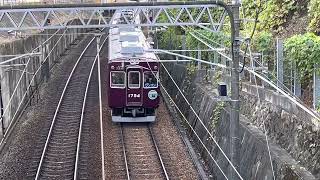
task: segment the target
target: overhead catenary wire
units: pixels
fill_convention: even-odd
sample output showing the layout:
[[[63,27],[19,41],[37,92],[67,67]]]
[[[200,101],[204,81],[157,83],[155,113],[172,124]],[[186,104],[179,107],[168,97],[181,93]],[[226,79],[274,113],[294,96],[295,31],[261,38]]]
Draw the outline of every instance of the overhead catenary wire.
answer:
[[[26,36],[30,35],[35,36],[43,36],[52,35],[55,33],[40,33],[36,34],[28,33],[24,33],[21,35],[26,35]],[[75,33],[67,33],[64,35],[71,35],[75,34],[82,35],[93,35],[97,33],[91,32],[77,32]],[[56,33],[58,34],[54,34],[57,35],[61,35],[64,33]]]
[[[209,155],[210,157],[214,162],[224,177],[228,180],[228,178],[218,163],[214,158],[209,150],[205,145],[202,140],[199,136],[198,134],[187,119],[180,109],[174,101],[166,89],[161,82],[159,76],[158,76],[152,71],[149,63],[147,61],[147,63],[149,67],[149,71],[150,69],[152,73],[155,78],[156,78],[160,85],[163,90],[164,90],[166,94],[179,112],[185,121],[191,129],[196,136],[199,141]]]
[[[300,98],[290,92],[290,90],[283,84],[285,83],[280,82],[276,77],[276,76],[269,72],[267,73],[269,74],[276,79],[277,83],[278,83],[282,86],[277,87],[279,88],[283,88],[284,91],[294,97],[298,101],[302,104],[304,104],[305,103],[301,101]],[[193,31],[199,33],[199,35],[200,35],[207,40],[216,44],[220,44],[218,43],[196,31]],[[210,44],[206,43],[204,43],[206,42],[200,39],[202,38],[195,38],[198,40],[208,46],[208,47],[213,49],[213,48]],[[231,61],[232,59],[225,54],[218,52],[221,55],[227,58],[227,60]],[[255,62],[262,67],[263,67],[261,63],[258,61],[254,59]],[[241,50],[239,51],[245,55],[245,56],[249,56],[248,54],[244,54],[245,52]],[[265,77],[268,81],[272,82],[271,78]],[[226,47],[221,44],[220,45],[221,47],[226,48]],[[247,67],[246,70],[251,69]],[[304,106],[307,108],[308,108],[305,104]],[[196,35],[192,34],[190,34],[194,36]],[[248,42],[249,44],[250,46],[250,42]]]
[[[191,105],[188,101],[179,87],[176,83],[175,81],[165,66],[161,63],[162,67],[163,67],[170,78],[175,85],[176,87],[179,91],[182,96],[187,103],[190,108],[199,120],[203,126],[206,130],[209,135],[213,139],[214,143],[218,146],[219,149],[228,161],[228,158],[220,147],[218,143],[215,140],[211,134],[203,123],[203,122],[197,114]],[[266,138],[268,150],[271,166],[272,171],[273,175],[273,178],[275,178],[273,165],[272,162],[270,149],[267,136],[265,131]],[[228,163],[230,163],[232,167],[232,165],[231,161]],[[235,171],[237,170],[233,167],[233,168]],[[187,119],[186,121],[188,122]],[[159,81],[160,83],[160,80]],[[161,85],[162,87],[162,84]],[[265,128],[265,125],[264,126]],[[241,176],[240,177],[241,179]]]
[[[36,76],[39,71],[40,73],[41,68],[43,65],[44,64],[40,64],[40,65],[36,71],[34,72],[29,84],[22,98],[22,99],[19,104],[16,111],[13,116],[12,119],[14,119],[23,102],[23,101],[27,94],[32,84],[32,83]],[[5,132],[1,140],[0,145],[1,146],[4,142],[5,144],[5,139],[8,134],[8,131],[9,130],[12,125],[13,121],[11,121],[8,126],[7,129],[9,129]],[[63,36],[61,36],[57,41],[56,43],[49,52],[47,56],[44,60],[43,62],[45,62],[51,54],[59,42],[60,40]],[[6,109],[4,110],[2,115],[0,119],[0,122],[3,121],[3,118],[5,114],[5,110],[7,110],[9,106],[11,101],[10,101],[6,107]],[[36,48],[42,47],[40,46],[50,40],[53,36],[52,36],[49,38]],[[13,92],[12,95],[10,98],[11,100],[14,94]],[[58,29],[57,32],[59,31]]]
[[[199,116],[191,105],[187,98],[186,98],[184,94],[171,75],[165,66],[161,63],[162,67],[163,67],[170,78],[182,96],[185,101],[188,105],[193,113],[194,114],[205,129],[208,134],[209,134],[210,138],[212,138],[213,142],[217,145],[218,148],[226,159],[230,165],[236,173],[241,180],[243,180],[243,179],[240,174],[235,167],[226,154],[218,143],[214,138],[213,136],[203,122],[203,121]]]
[[[265,122],[265,118],[263,118],[263,126],[264,132],[267,148],[270,164],[273,177],[273,180],[275,180],[275,176],[274,167],[272,161],[272,159],[270,147],[267,133]],[[261,101],[259,93],[259,89],[258,88],[256,75],[254,75],[255,86],[257,91],[258,102],[260,103]],[[254,69],[254,65],[253,67],[254,61],[253,63],[254,59],[252,56],[252,52],[250,46],[248,46],[249,54],[250,54],[251,64],[251,68]]]
[[[188,56],[182,55],[178,53],[171,52],[166,50],[158,49],[154,49],[149,51],[156,53],[160,53],[159,52],[168,54],[180,57],[187,59],[194,60],[200,62],[206,63],[207,61],[197,58],[190,57]],[[211,61],[211,65],[213,65],[224,68],[228,68],[228,67],[222,64],[216,63],[212,63]],[[174,61],[180,61],[178,60],[171,60]],[[161,62],[161,60],[158,61]]]
[[[298,101],[293,97],[292,97],[287,93],[276,85],[271,81],[269,81],[269,80],[258,73],[250,68],[246,67],[245,66],[245,70],[246,70],[250,73],[255,75],[260,79],[268,84],[278,91],[283,95],[289,99],[291,101],[297,105],[305,111],[319,122],[320,122],[320,116],[315,112],[311,110],[304,105]],[[213,65],[224,68],[229,68],[224,65],[216,63],[214,63],[199,59],[175,53],[169,52],[165,50],[158,50],[162,52],[166,52],[169,54],[178,56],[182,57],[186,59],[189,59],[201,62],[206,64]],[[240,65],[242,65],[241,62]]]
[[[256,12],[255,17],[254,26],[252,31],[250,37],[249,41],[252,40],[253,37],[255,33],[257,26],[259,16],[262,11],[262,3],[261,1],[263,0],[260,0],[260,3],[258,8],[256,8]],[[243,64],[241,70],[240,69],[239,73],[243,72],[246,62],[245,59],[246,61],[246,53],[248,49],[248,45],[246,45],[243,58]],[[256,6],[256,1],[254,1],[255,3]]]
[[[256,8],[256,14],[254,27],[250,37],[250,39],[252,39],[255,32],[255,31],[258,21],[259,14],[264,10],[262,8],[263,4],[260,0],[259,8]],[[197,31],[193,30],[193,32],[195,32],[207,40],[224,48],[227,48],[221,44],[218,43],[209,38]],[[295,97],[299,102],[304,103],[300,100],[301,99],[293,94],[291,94],[289,89],[281,82],[276,78],[276,79],[282,86],[282,87],[286,88],[287,92],[288,93]],[[246,47],[245,51],[240,50],[240,52],[244,54],[244,62],[247,55],[248,44],[250,44],[250,42],[249,41],[246,45]],[[214,48],[212,46],[208,46],[208,43],[205,43],[204,41],[200,41],[212,49]],[[198,40],[200,40],[194,34],[189,32],[192,35]],[[225,57],[227,57],[227,56],[221,53],[221,52],[217,52],[221,55]],[[245,61],[242,65],[243,69],[245,65]],[[231,58],[227,58],[227,59],[232,60]],[[274,77],[275,77],[272,73],[271,75]],[[270,81],[271,81],[268,77],[267,79]],[[261,63],[260,66],[262,66]],[[242,71],[241,69],[241,71],[240,74]],[[257,60],[256,62],[258,62]],[[280,86],[279,88],[281,88]]]
[[[246,68],[246,70],[247,70],[251,73],[258,77],[264,81],[265,81],[275,88],[280,90],[281,93],[287,96],[290,100],[294,101],[294,99],[293,99],[280,89],[276,86],[270,81],[267,80],[260,75],[256,72],[255,73],[254,69]],[[267,146],[268,146],[269,157],[271,165],[271,168],[274,169],[273,168],[271,156],[270,152],[270,148],[267,137],[266,135]],[[316,118],[318,117],[315,115],[307,109],[304,109],[306,111],[311,115]],[[275,170],[272,170],[273,173],[273,177],[275,178],[274,171]],[[302,105],[297,102],[298,104],[298,105],[302,106],[303,109],[303,106],[304,105]],[[209,62],[205,62],[203,63],[212,64]],[[265,134],[266,132],[265,126],[264,125]],[[180,93],[183,95],[183,94],[181,91]],[[198,59],[193,59],[196,60]],[[200,121],[201,123],[201,120]]]
[[[295,104],[297,105],[306,112],[314,118],[315,118],[318,123],[320,122],[320,118],[319,114],[315,112],[307,107],[302,103],[296,100],[296,98],[292,97],[286,92],[276,85],[270,80],[267,78],[266,78],[259,74],[255,71],[247,67],[245,67],[245,71],[246,69],[249,73],[254,74],[260,79],[268,84],[278,91],[283,95],[286,97]],[[202,63],[206,63],[211,65],[215,65],[210,62],[206,61]],[[232,58],[226,56],[227,59],[232,60]],[[199,39],[198,40],[203,43],[204,43],[204,41]],[[240,67],[241,66],[244,64],[240,63]],[[207,46],[210,48],[213,46]],[[198,59],[193,59],[196,60]],[[319,126],[318,124],[317,126]]]
[[[20,83],[21,81],[20,79],[23,77],[24,73],[30,73],[26,71],[26,69],[30,61],[31,57],[30,55],[28,61],[29,62],[27,62],[18,82],[15,88],[15,90],[12,94],[7,105],[0,118],[0,122],[3,122],[3,118],[5,114],[5,113],[9,107],[12,99],[15,94],[16,89]],[[33,73],[33,76],[21,100],[15,113],[14,114],[12,119],[14,119],[19,109],[22,104],[22,102],[26,95],[28,91],[31,86],[31,83],[34,79],[36,75],[39,71],[41,68],[43,64],[40,64],[40,65],[36,71],[37,72]],[[28,53],[30,54],[36,52],[34,51],[40,48],[50,40],[57,35],[60,30],[61,29],[57,29],[52,35],[39,45],[30,52]],[[45,58],[42,63],[43,63],[48,59],[50,55],[58,44],[61,39],[67,31],[68,29],[66,28],[57,41],[51,49],[48,54]],[[6,131],[3,136],[3,137],[0,142],[0,147],[2,144],[3,143],[8,131]],[[9,130],[13,122],[12,120],[7,128]],[[15,60],[20,59],[18,58],[12,58]],[[74,20],[74,19],[70,22],[72,23]],[[37,55],[37,53],[34,54]]]

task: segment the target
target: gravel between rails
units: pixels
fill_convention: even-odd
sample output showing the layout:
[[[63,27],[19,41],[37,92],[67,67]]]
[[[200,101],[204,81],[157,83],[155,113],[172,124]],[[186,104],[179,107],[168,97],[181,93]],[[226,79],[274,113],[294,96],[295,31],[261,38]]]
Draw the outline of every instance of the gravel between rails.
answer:
[[[79,51],[90,41],[87,37],[82,40],[79,39],[75,41],[75,45],[71,46],[70,50],[65,56],[61,58],[61,63],[55,65],[51,71],[51,77],[48,83],[44,83],[40,88],[40,99],[38,103],[32,106],[28,107],[22,115],[17,124],[14,131],[9,140],[7,145],[0,155],[0,179],[34,179],[36,170],[48,130],[58,101],[57,100],[60,96],[68,76],[72,69],[73,65],[79,56],[80,55]]]
[[[150,133],[148,124],[144,123],[122,123],[122,127],[124,143],[126,154],[127,159],[130,178],[135,179],[165,179],[165,175],[162,168],[157,152]]]

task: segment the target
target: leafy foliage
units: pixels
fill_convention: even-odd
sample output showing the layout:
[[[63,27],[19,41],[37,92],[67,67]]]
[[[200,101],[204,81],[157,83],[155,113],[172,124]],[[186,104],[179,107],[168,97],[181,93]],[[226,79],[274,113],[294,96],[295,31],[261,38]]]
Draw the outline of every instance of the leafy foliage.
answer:
[[[269,1],[261,0],[244,0],[243,3],[244,11],[244,15],[245,17],[254,18],[256,11],[260,6],[260,2],[261,4],[261,10],[262,10],[259,16],[259,20],[258,29],[261,30],[268,30],[279,31],[283,29],[282,25],[284,25],[287,21],[291,14],[299,8],[298,0],[267,0]]]
[[[255,35],[252,44],[254,52],[255,51],[263,54],[263,59],[265,63],[267,63],[269,70],[271,70],[273,66],[274,56],[274,52],[275,52],[273,36],[270,32],[269,32],[264,31],[260,32]]]
[[[181,47],[181,36],[178,35],[180,30],[174,27],[170,27],[165,31],[159,32],[157,36],[159,37],[159,46],[164,49],[180,49]]]
[[[219,123],[219,119],[221,118],[221,114],[223,110],[225,107],[225,102],[218,102],[212,112],[212,115],[210,119],[211,119],[211,131],[214,132],[216,131],[214,130],[218,127]]]
[[[307,33],[303,35],[296,35],[286,40],[285,45],[285,49],[289,59],[295,62],[297,67],[300,72],[300,76],[302,80],[303,79],[312,76],[314,70],[316,70],[318,74],[319,72],[320,74],[320,69],[315,69],[315,65],[320,63],[320,37],[312,33]]]
[[[318,0],[311,0],[309,4],[309,8],[308,9],[310,22],[308,27],[310,31],[315,32],[316,32],[320,33],[320,1]]]
[[[274,49],[272,48],[273,42],[273,35],[271,33],[265,31],[261,32],[260,32],[256,35],[254,41],[253,39],[253,43],[255,50],[256,50],[265,54],[270,52],[270,50]]]

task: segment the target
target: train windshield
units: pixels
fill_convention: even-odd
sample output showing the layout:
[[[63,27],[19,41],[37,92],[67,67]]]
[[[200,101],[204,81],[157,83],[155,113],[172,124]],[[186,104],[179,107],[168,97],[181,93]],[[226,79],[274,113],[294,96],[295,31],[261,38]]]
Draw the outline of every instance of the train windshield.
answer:
[[[130,71],[128,75],[128,77],[129,85],[128,83],[129,88],[140,88],[140,72],[136,71]]]
[[[158,73],[156,72],[147,71],[145,72],[144,73],[144,88],[157,88],[158,86],[157,77],[158,79]]]
[[[125,73],[123,72],[111,72],[111,87],[114,88],[124,88],[125,86]]]

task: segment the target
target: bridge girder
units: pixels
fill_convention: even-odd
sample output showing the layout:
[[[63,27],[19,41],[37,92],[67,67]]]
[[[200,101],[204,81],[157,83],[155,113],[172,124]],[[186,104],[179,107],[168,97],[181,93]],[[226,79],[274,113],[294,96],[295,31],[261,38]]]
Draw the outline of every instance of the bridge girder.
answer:
[[[210,2],[164,2],[144,3],[90,4],[74,5],[76,4],[50,5],[26,6],[0,7],[0,31],[22,31],[36,29],[54,29],[77,28],[101,28],[105,27],[144,26],[154,27],[173,26],[196,26],[215,32],[219,31],[223,28],[225,19],[227,15],[226,8],[230,8],[221,3],[214,1]],[[124,21],[122,24],[111,24],[115,18],[114,13],[110,13],[110,17],[106,17],[105,13],[119,11]],[[125,15],[125,11],[129,11],[129,10],[133,12],[133,17],[139,16],[145,19],[137,24]],[[73,19],[78,19],[77,23],[68,23]]]

